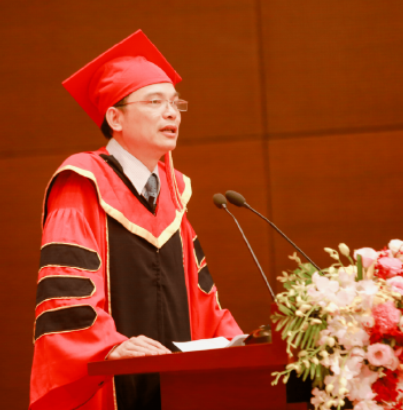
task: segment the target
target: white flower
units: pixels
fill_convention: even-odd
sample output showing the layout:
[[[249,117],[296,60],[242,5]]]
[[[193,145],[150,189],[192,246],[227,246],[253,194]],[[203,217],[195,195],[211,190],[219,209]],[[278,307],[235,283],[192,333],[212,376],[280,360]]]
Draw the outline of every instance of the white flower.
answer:
[[[337,294],[337,305],[340,307],[344,307],[350,305],[353,301],[356,296],[356,294],[355,287],[351,286],[344,289],[341,289]]]
[[[340,377],[332,375],[327,375],[324,380],[324,382],[326,386],[326,391],[329,393],[336,391],[338,391],[340,387],[341,387],[339,383]]]
[[[312,394],[313,396],[311,399],[311,405],[312,403],[315,407],[315,410],[320,408],[322,404],[323,404],[332,398],[331,397],[331,396],[327,394],[324,390],[321,390],[316,387],[312,390]]]
[[[343,267],[339,268],[338,273],[338,279],[341,286],[346,287],[355,286],[356,284],[355,280],[356,272],[356,268],[352,266],[347,266],[349,267]]]
[[[378,377],[378,373],[372,371],[366,366],[362,366],[360,374],[349,381],[348,384],[349,391],[348,398],[351,400],[360,400],[369,401],[373,399],[376,395],[372,390],[371,385],[376,381]]]
[[[341,243],[338,245],[340,253],[347,257],[348,257],[350,253],[350,249],[349,248],[346,244],[342,243]]]
[[[375,322],[375,321],[372,315],[368,314],[365,314],[361,316],[358,316],[358,319],[362,325],[368,328],[372,328],[374,326]]]
[[[398,251],[403,252],[403,241],[402,241],[398,239],[394,239],[389,242],[388,247],[392,252],[394,256]]]
[[[320,306],[325,307],[330,302],[336,302],[337,300],[336,293],[339,289],[339,284],[337,281],[331,280],[324,276],[322,276],[315,272],[312,277],[313,284],[307,286],[307,292],[308,296]]]
[[[354,410],[384,410],[384,408],[383,407],[376,404],[376,402],[375,402],[371,400],[367,401],[362,401],[357,404],[354,406]]]
[[[300,311],[304,313],[311,309],[312,307],[311,305],[307,304],[302,304],[299,308]]]
[[[348,396],[350,400],[370,400],[376,396],[376,395],[372,390],[371,385],[368,383],[364,383],[359,379],[354,378],[350,382],[350,388]]]
[[[339,375],[340,373],[340,365],[341,357],[338,350],[337,349],[334,353],[328,356],[323,358],[320,363],[325,367],[330,368],[335,375]],[[326,381],[325,382],[327,385]]]
[[[357,255],[361,255],[363,267],[368,267],[373,264],[372,263],[376,261],[378,257],[378,254],[374,249],[370,248],[360,248],[362,249],[355,250],[354,253],[354,257],[357,261]]]
[[[346,362],[345,367],[345,377],[347,380],[351,380],[352,378],[357,376],[360,374],[363,363],[363,361],[366,355],[364,350],[360,348],[356,347],[355,347],[350,351],[350,355]]]
[[[357,282],[356,288],[358,293],[363,294],[369,296],[375,295],[378,291],[378,286],[371,280],[364,280]]]
[[[351,348],[355,346],[359,346],[362,347],[368,344],[369,340],[369,336],[367,332],[363,329],[362,328],[357,326],[353,326],[347,330],[343,338],[341,338],[340,343],[344,345],[347,349]]]
[[[396,292],[402,295],[403,295],[403,278],[400,276],[395,276],[391,278],[386,280],[386,282],[390,287],[393,292]]]
[[[334,313],[339,313],[339,308],[337,304],[333,302],[331,302],[325,307],[324,311],[325,313],[336,314]]]
[[[339,256],[337,251],[327,247],[324,248],[325,252],[329,253],[329,256],[334,259],[338,261],[339,260]]]
[[[366,311],[372,308],[374,302],[374,298],[378,292],[378,286],[371,280],[363,280],[356,283],[356,289],[357,293],[360,297],[360,301],[357,301],[357,307],[361,308],[362,310]]]
[[[346,322],[346,319],[340,316],[336,316],[328,323],[327,334],[336,337],[341,345],[343,345],[346,349],[350,349],[356,346],[364,346],[368,343],[369,339],[367,332],[361,327],[359,323],[352,319],[351,316]],[[325,334],[322,330],[321,336]]]

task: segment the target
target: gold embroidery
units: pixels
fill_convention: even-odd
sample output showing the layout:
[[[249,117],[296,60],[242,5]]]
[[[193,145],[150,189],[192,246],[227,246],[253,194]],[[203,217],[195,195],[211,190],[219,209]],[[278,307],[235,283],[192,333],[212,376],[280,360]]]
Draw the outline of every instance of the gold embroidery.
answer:
[[[185,255],[183,240],[182,234],[182,230],[180,227],[179,231],[179,235],[181,243],[182,251],[182,259],[184,271],[185,276],[188,278],[189,278],[189,276],[187,273],[187,271],[185,265],[185,258],[184,253]],[[185,280],[186,290],[188,309],[189,318],[190,328],[191,326],[191,313],[189,295],[190,293],[188,288],[190,285],[188,282],[189,282],[190,278],[187,282],[186,280],[186,277]]]
[[[172,151],[169,151],[168,156],[168,163],[166,169],[168,168],[170,174],[170,178],[166,178],[172,181],[174,185],[174,198],[176,202],[176,204],[180,206],[178,207],[181,209],[185,208],[185,204],[184,204],[178,188],[175,173],[173,162],[172,153]]]
[[[179,237],[181,242],[182,254],[182,261],[185,274],[186,274],[185,261],[184,253],[184,249],[182,233],[182,229],[180,227],[179,232]]]
[[[209,292],[204,291],[200,286],[198,283],[198,288],[204,293],[208,295],[211,293],[215,285],[216,284],[213,284],[210,290],[209,291]]]
[[[114,406],[114,410],[117,410],[118,409],[117,402],[116,392],[115,383],[115,377],[113,377],[112,380],[113,394]]]
[[[105,202],[101,195],[95,175],[91,172],[72,165],[67,165],[56,172],[52,178],[52,181],[55,176],[64,171],[69,170],[74,172],[93,181],[97,191],[100,206],[104,209],[105,212],[124,226],[127,230],[136,235],[141,237],[159,249],[166,243],[179,228],[185,211],[185,207],[182,211],[175,210],[176,215],[172,223],[161,233],[159,237],[154,236],[150,232],[128,220],[122,213]],[[185,188],[182,197],[185,205],[190,198],[191,190],[190,179],[184,175]]]
[[[199,272],[200,270],[200,266],[198,262],[198,257],[197,259],[196,251],[193,246],[193,253],[196,265],[198,269]]]
[[[207,266],[205,255],[199,264],[198,260],[194,246],[193,247],[193,253],[196,265],[198,269],[198,274],[199,274],[201,270]],[[198,287],[203,293],[207,294],[210,294],[214,286],[214,282],[209,292],[204,291],[200,286],[198,283]],[[193,239],[193,243],[197,238],[197,234]]]
[[[111,296],[110,273],[110,265],[109,242],[109,234],[108,219],[106,214],[105,217],[105,228],[106,226],[105,233],[106,237],[105,238],[106,247],[105,251],[106,263],[106,273],[105,271],[107,286],[108,310],[108,314],[112,315],[111,300]],[[115,376],[112,379],[112,390],[114,410],[118,410],[117,403],[115,384]],[[110,350],[105,358],[107,361],[107,357],[120,345],[116,345]]]
[[[203,267],[203,263],[206,260],[205,255],[199,264],[198,259],[196,252],[196,250],[193,245],[193,252],[196,264],[198,268],[198,272],[200,272],[200,270],[206,265],[205,263]],[[198,238],[197,235],[193,238],[193,243]]]
[[[206,265],[207,267],[206,259],[204,256],[203,258],[199,265],[199,271],[205,267]]]
[[[37,285],[47,278],[57,278],[61,277],[72,278],[76,278],[90,280],[94,288],[90,295],[84,296],[68,297],[70,296],[62,297],[54,297],[46,299],[42,301],[36,305],[35,309],[43,303],[50,300],[61,299],[66,299],[64,300],[73,299],[80,299],[89,298],[93,296],[96,290],[96,286],[92,279],[87,277],[74,275],[50,275],[42,277],[38,282]]]
[[[65,245],[72,246],[87,250],[96,254],[98,258],[99,262],[99,266],[96,270],[81,268],[83,267],[75,267],[63,265],[59,265],[53,264],[41,266],[38,272],[39,273],[43,268],[50,267],[64,267],[69,268],[76,269],[89,272],[96,272],[101,268],[102,264],[102,262],[100,256],[97,251],[94,250],[87,247],[76,244],[63,242],[50,242],[41,246],[40,250],[50,245]]]
[[[217,290],[216,292],[216,296],[215,294],[216,298],[216,301],[221,311],[222,309],[219,299],[218,292]]]
[[[94,307],[90,305],[72,305],[68,306],[65,306],[47,310],[43,312],[39,315],[37,317],[34,324],[34,341],[33,339],[34,344],[35,344],[37,340],[46,335],[53,334],[66,333],[88,329],[92,327],[96,321],[98,317],[98,315]],[[91,325],[84,328],[70,330],[54,332],[50,332],[41,334],[37,339],[35,339],[35,335],[36,323],[39,317],[48,312],[56,311],[75,307],[79,307],[80,306],[88,306],[92,308],[95,313],[95,317],[93,323],[92,321]]]
[[[112,315],[111,302],[111,295],[110,274],[110,265],[109,244],[109,235],[108,222],[107,215],[105,215],[106,230],[105,234],[106,236],[105,240],[106,244],[106,251],[105,249],[106,255],[106,273],[107,287],[108,307],[108,312],[111,316]]]
[[[190,199],[192,194],[191,182],[190,178],[185,175],[182,174],[185,186],[184,190],[181,196],[185,206],[186,206]]]
[[[111,300],[111,295],[110,272],[110,265],[109,242],[109,234],[108,219],[105,213],[105,239],[106,247],[105,251],[106,263],[106,273],[105,271],[107,286],[108,310],[109,315],[112,315]],[[118,410],[115,386],[115,376],[112,379],[112,390],[114,410]],[[115,345],[109,352],[105,359],[105,361],[112,351],[116,349],[120,345]]]

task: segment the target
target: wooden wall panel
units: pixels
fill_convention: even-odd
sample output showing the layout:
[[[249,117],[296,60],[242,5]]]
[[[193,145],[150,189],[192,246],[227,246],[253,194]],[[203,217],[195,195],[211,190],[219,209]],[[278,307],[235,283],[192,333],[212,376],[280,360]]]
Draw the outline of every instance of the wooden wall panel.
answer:
[[[403,131],[378,133],[291,139],[272,141],[269,146],[269,152],[271,184],[271,198],[273,221],[291,237],[318,265],[329,266],[331,261],[323,250],[324,246],[336,248],[343,241],[352,249],[365,246],[380,249],[391,239],[403,238],[403,215],[401,211],[403,200],[403,194],[400,188],[403,177]],[[287,262],[287,255],[292,253],[292,248],[276,235],[274,245],[276,271],[280,273],[285,267],[293,267],[293,263]]]
[[[159,2],[157,9],[154,2],[123,0],[117,5],[106,0],[90,1],[29,3],[19,0],[15,2],[2,4],[1,9],[4,22],[0,30],[0,43],[3,55],[3,62],[0,66],[0,83],[2,88],[1,111],[8,121],[4,122],[5,132],[19,137],[3,141],[0,154],[6,156],[30,152],[40,156],[44,152],[71,152],[90,149],[99,144],[99,132],[97,128],[62,86],[61,82],[98,55],[139,28],[143,30],[185,79],[178,87],[184,98],[190,100],[189,120],[183,125],[182,138],[191,140],[219,136],[224,138],[261,133],[261,115],[259,93],[258,65],[254,5],[247,0],[218,0],[211,4],[196,3],[190,6],[186,0]],[[223,29],[223,16],[225,16],[225,29]]]
[[[332,132],[354,128],[363,129],[373,127],[402,125],[403,95],[403,78],[401,74],[403,63],[403,55],[401,51],[403,44],[403,6],[401,1],[393,0],[386,2],[369,2],[365,0],[332,0],[324,2],[320,0],[294,1],[271,0],[261,1],[262,13],[264,68],[266,81],[267,121],[269,132],[274,135],[291,133],[308,135],[313,132]]]
[[[192,178],[193,195],[189,205],[188,216],[194,227],[204,248],[209,266],[220,292],[222,305],[230,309],[244,331],[251,331],[263,323],[267,323],[269,315],[270,295],[250,254],[234,222],[229,215],[215,207],[212,200],[214,194],[232,189],[242,193],[248,200],[264,213],[267,205],[266,179],[264,165],[264,154],[261,143],[257,141],[234,143],[214,143],[195,146],[178,147],[174,155],[175,166]],[[247,210],[228,205],[230,210],[236,215],[260,261],[264,270],[269,274],[269,236],[267,226]],[[271,281],[275,286],[275,280],[271,277]]]
[[[2,353],[0,380],[0,393],[2,408],[13,410],[28,408],[29,378],[33,348],[32,344],[37,274],[39,263],[42,200],[45,187],[56,166],[61,162],[62,158],[55,156],[47,157],[24,157],[0,160],[0,190],[2,194],[0,221],[2,232],[0,240],[0,269],[1,273],[0,322],[2,326],[2,335],[0,345]]]
[[[189,4],[184,0],[159,3],[157,11],[153,2],[122,0],[117,4],[104,0],[73,1],[68,4],[61,2],[28,2],[21,0],[0,3],[2,20],[0,43],[2,58],[0,65],[0,82],[2,93],[0,108],[3,116],[2,139],[0,150],[3,192],[9,192],[1,206],[1,220],[4,233],[2,243],[1,270],[5,279],[2,284],[1,319],[5,329],[9,329],[15,337],[2,339],[1,350],[7,352],[0,377],[0,391],[3,406],[10,410],[27,408],[29,375],[32,356],[31,338],[34,313],[35,285],[39,254],[41,205],[44,186],[62,159],[73,152],[94,149],[106,142],[94,124],[61,86],[62,81],[93,58],[137,29],[141,27],[185,79],[178,89],[190,103],[190,110],[184,119],[181,140],[190,143],[219,135],[224,139],[252,134],[256,136],[261,133],[260,85],[256,74],[258,66],[254,6],[246,0],[220,0],[204,4]],[[240,306],[241,324],[249,330],[261,323],[260,318],[253,318],[253,312],[259,310],[261,302],[257,294],[257,305],[250,295],[243,296],[244,304],[231,302],[232,296],[231,290],[236,288],[235,276],[232,287],[226,288],[226,274],[217,275],[224,305]],[[257,287],[261,286],[257,273],[253,272]]]
[[[0,3],[0,46],[2,50],[0,69],[2,132],[0,163],[2,198],[0,218],[2,229],[0,318],[7,333],[0,343],[4,355],[0,386],[3,407],[12,410],[26,408],[32,349],[31,342],[36,275],[39,255],[41,205],[44,186],[58,164],[70,153],[97,148],[105,142],[98,129],[61,86],[61,81],[108,48],[141,27],[185,79],[178,87],[184,99],[190,100],[190,111],[184,115],[179,146],[174,155],[176,166],[192,178],[194,195],[189,207],[189,216],[201,240],[224,306],[229,307],[246,332],[267,321],[269,302],[268,292],[230,217],[214,207],[210,199],[215,192],[234,189],[243,193],[251,204],[268,216],[320,264],[328,266],[329,260],[321,248],[346,241],[352,248],[365,245],[379,247],[393,237],[402,238],[401,195],[399,189],[402,176],[402,131],[386,132],[391,129],[402,129],[403,81],[401,77],[403,33],[402,29],[403,3],[399,0],[380,2],[340,0],[319,1],[243,0],[220,0],[201,2],[170,0],[158,3],[139,0],[121,0],[118,4],[105,0],[61,2],[15,0]],[[293,250],[260,220],[245,210],[233,208],[272,282],[283,268],[293,266],[286,257]],[[369,130],[367,134],[352,134],[357,129]]]

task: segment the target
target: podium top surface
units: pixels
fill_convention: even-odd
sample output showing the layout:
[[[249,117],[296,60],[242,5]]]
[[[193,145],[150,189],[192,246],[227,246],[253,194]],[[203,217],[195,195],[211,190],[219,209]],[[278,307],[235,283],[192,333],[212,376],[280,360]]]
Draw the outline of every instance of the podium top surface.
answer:
[[[157,356],[147,356],[127,359],[106,361],[93,362],[88,364],[88,374],[92,376],[101,375],[134,374],[149,373],[159,373],[199,371],[212,371],[227,370],[243,368],[269,368],[286,364],[287,360],[284,346],[277,344],[260,344],[255,345],[182,353],[175,353]]]

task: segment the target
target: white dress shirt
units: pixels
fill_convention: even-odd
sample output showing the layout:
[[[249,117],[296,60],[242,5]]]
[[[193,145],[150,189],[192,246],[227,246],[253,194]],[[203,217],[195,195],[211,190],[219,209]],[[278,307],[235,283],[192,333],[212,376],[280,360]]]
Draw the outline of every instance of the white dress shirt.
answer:
[[[123,148],[116,140],[112,138],[106,146],[107,151],[119,162],[123,169],[124,173],[131,182],[136,189],[139,194],[143,195],[145,191],[145,186],[148,180],[151,175],[153,173],[157,176],[159,184],[158,185],[158,195],[160,188],[160,182],[158,170],[158,163],[153,171],[154,172],[150,172],[148,168],[138,159]]]

